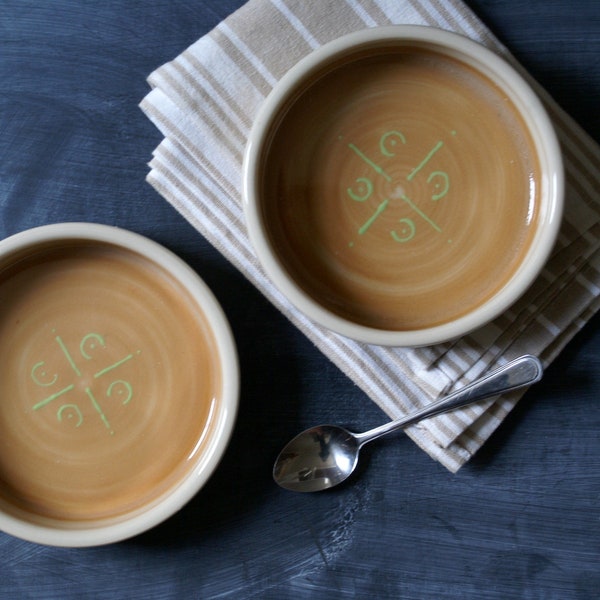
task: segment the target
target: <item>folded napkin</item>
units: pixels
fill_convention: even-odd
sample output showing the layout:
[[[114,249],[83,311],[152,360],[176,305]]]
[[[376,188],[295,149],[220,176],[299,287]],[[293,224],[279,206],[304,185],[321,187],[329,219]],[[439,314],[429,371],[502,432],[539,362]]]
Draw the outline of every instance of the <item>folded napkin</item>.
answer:
[[[393,24],[414,24],[435,26],[464,34],[501,54],[523,72],[506,50],[460,0],[322,0],[313,3],[300,0],[251,0],[205,36],[149,76],[150,92],[140,104],[165,137],[155,151],[147,178],[150,184],[226,257],[372,399],[393,419],[431,402],[438,397],[523,353],[537,354],[547,366],[599,307],[600,287],[600,148],[571,120],[537,84],[529,79],[547,108],[557,130],[563,150],[567,176],[565,218],[555,250],[544,271],[523,298],[492,323],[455,342],[419,349],[389,348],[360,344],[318,327],[288,303],[267,278],[256,259],[247,236],[241,202],[241,172],[243,152],[252,122],[264,98],[283,74],[310,51],[335,38],[361,28]],[[524,393],[520,391],[429,420],[408,429],[407,434],[431,456],[454,473],[482,446]]]

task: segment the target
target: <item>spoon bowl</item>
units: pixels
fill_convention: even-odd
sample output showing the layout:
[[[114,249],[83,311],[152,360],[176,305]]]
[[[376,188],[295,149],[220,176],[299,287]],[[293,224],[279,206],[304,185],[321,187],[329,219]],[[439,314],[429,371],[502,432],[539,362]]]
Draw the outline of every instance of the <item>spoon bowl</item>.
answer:
[[[331,425],[321,425],[309,429],[299,434],[289,442],[280,454],[275,464],[273,473],[275,481],[281,486],[292,491],[309,492],[318,491],[332,487],[344,481],[354,470],[357,464],[361,445],[356,435],[339,426]]]
[[[276,483],[286,489],[299,492],[314,492],[332,488],[347,479],[356,468],[361,447],[368,442],[423,420],[484,399],[533,384],[541,379],[543,371],[540,361],[534,356],[524,355],[487,374],[472,383],[420,410],[371,430],[363,433],[353,433],[339,426],[333,425],[320,425],[309,429],[297,435],[282,450],[276,460],[273,469],[273,477]]]

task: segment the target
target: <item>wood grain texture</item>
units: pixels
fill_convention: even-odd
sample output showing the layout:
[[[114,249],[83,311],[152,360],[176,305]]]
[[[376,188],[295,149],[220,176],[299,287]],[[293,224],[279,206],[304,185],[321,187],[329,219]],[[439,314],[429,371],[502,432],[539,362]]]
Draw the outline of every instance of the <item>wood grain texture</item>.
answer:
[[[319,422],[338,422],[358,430],[379,424],[384,416],[209,245],[144,181],[148,161],[161,136],[137,107],[148,89],[145,79],[154,68],[172,58],[239,6],[242,0],[109,0],[102,2],[67,0],[2,0],[0,12],[0,237],[52,221],[83,220],[119,225],[144,234],[168,246],[190,263],[215,291],[231,322],[239,347],[243,379],[240,415],[230,448],[209,485],[177,515],[150,532],[123,543],[84,551],[41,547],[0,534],[0,598],[204,598],[295,598],[508,599],[596,599],[600,588],[600,318],[595,318],[576,338],[479,453],[458,475],[450,475],[401,434],[368,447],[356,477],[345,487],[319,495],[296,495],[276,488],[270,478],[271,463],[282,445],[297,431]],[[469,0],[471,7],[574,118],[600,142],[600,22],[597,2],[556,0]]]

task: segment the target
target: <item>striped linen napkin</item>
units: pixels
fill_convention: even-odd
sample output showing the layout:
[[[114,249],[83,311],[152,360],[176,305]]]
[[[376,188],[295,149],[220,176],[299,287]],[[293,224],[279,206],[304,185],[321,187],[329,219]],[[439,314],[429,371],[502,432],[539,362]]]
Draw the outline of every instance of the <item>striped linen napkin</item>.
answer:
[[[535,82],[531,82],[549,111],[561,140],[566,170],[566,210],[558,243],[544,271],[523,298],[492,323],[455,342],[419,349],[376,347],[355,342],[318,327],[288,303],[266,277],[256,259],[247,236],[241,202],[242,158],[249,130],[262,101],[283,74],[310,51],[335,38],[361,28],[393,24],[415,24],[435,26],[464,34],[501,54],[523,71],[509,53],[460,0],[322,0],[313,3],[300,0],[251,0],[201,39],[149,76],[150,91],[140,106],[165,137],[152,157],[147,181],[169,202],[366,393],[392,418],[398,418],[523,353],[537,354],[547,366],[600,306],[600,148],[573,122]],[[407,433],[424,451],[454,473],[477,451],[522,396],[522,390],[409,427]]]

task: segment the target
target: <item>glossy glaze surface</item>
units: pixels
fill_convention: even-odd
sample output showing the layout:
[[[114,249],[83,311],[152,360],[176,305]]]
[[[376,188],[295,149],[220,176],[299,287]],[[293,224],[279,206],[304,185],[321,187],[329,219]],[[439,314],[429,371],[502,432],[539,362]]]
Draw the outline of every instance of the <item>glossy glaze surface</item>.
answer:
[[[220,403],[221,371],[209,322],[186,290],[159,266],[133,252],[106,244],[75,242],[42,247],[4,267],[0,275],[0,340],[0,488],[0,496],[20,510],[32,513],[31,520],[47,517],[75,522],[117,517],[148,505],[181,481],[194,466],[213,425],[211,421]]]
[[[525,123],[507,94],[483,75],[458,60],[408,45],[396,51],[359,53],[316,78],[293,102],[278,124],[264,162],[263,215],[275,253],[296,283],[316,301],[348,320],[376,329],[411,330],[437,326],[463,316],[489,299],[507,283],[527,253],[538,222],[542,178],[536,152]]]

